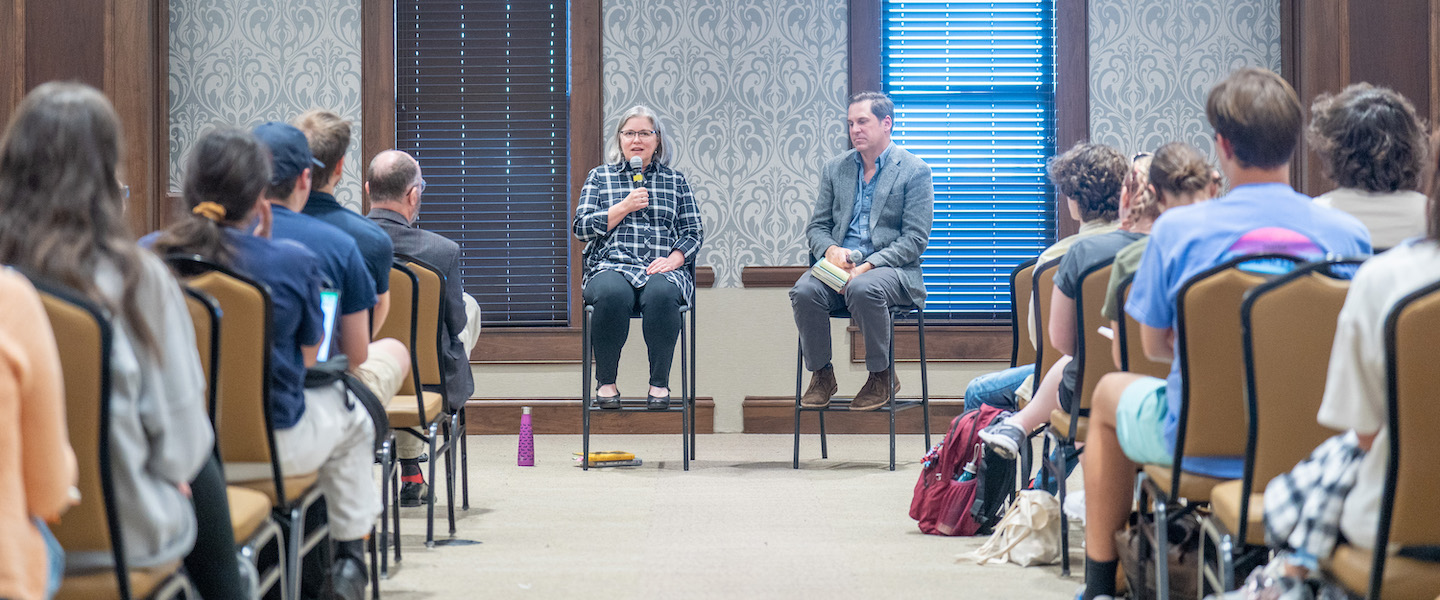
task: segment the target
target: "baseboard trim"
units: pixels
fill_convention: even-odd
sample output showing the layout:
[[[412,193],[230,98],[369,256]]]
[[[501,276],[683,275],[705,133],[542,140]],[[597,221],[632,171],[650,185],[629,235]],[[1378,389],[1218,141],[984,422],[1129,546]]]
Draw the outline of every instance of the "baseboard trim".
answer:
[[[523,407],[531,407],[533,431],[537,434],[582,434],[581,398],[571,398],[544,398],[470,399],[466,406],[468,433],[483,435],[515,435],[518,431]],[[592,412],[591,433],[598,434],[678,434],[681,430],[681,412],[630,412],[621,413]],[[714,401],[709,396],[696,399],[696,433],[714,433]]]
[[[742,404],[744,433],[794,434],[794,396],[747,396]],[[826,434],[889,434],[889,419],[882,410],[868,413],[857,413],[837,411],[826,413]],[[932,433],[945,434],[951,420],[963,412],[963,399],[931,397],[930,425]],[[896,433],[923,434],[923,416],[919,407],[896,413]],[[801,414],[801,432],[807,434],[819,434],[818,413],[806,412]]]

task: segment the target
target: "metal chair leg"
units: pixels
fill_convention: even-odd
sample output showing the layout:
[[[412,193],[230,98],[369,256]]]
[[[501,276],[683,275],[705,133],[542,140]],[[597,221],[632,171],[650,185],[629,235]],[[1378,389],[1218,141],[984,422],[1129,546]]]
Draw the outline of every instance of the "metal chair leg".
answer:
[[[459,410],[460,420],[460,425],[458,435],[460,443],[460,466],[462,498],[462,510],[468,511],[470,507],[468,489],[468,419],[464,408]]]
[[[797,341],[797,357],[795,383],[794,435],[794,450],[792,462],[792,469],[799,469],[800,438],[801,434],[801,384],[803,369],[803,352],[800,350]]]
[[[894,472],[896,464],[896,412],[897,372],[895,367],[894,346],[894,317],[892,313],[890,320],[889,361],[889,397],[888,401],[889,423],[889,444],[890,448],[889,461],[889,470]]]
[[[587,471],[590,466],[589,457],[590,417],[591,398],[590,385],[592,378],[592,367],[591,358],[592,346],[590,332],[590,319],[592,312],[591,307],[586,306],[583,312],[582,321],[582,432],[582,470]]]
[[[1156,565],[1156,592],[1158,600],[1168,600],[1170,596],[1167,555],[1168,551],[1168,508],[1162,498],[1157,497],[1154,501],[1154,524],[1157,540],[1156,547],[1153,552]]]
[[[928,373],[925,334],[924,314],[922,310],[917,312],[918,318],[918,331],[921,378],[923,422],[925,446],[927,453],[931,445],[930,409],[928,387]]]
[[[427,492],[427,516],[426,547],[431,548],[435,547],[434,534],[435,485],[436,481],[436,465],[441,461],[437,451],[436,439],[438,435],[438,429],[435,422],[427,430],[429,442],[429,453],[430,459],[428,465],[429,472],[428,480],[431,484]]]

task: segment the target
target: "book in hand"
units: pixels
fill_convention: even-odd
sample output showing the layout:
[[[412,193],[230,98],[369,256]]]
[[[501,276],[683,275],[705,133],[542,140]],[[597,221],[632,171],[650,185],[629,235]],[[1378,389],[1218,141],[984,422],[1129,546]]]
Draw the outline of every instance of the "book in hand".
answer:
[[[843,269],[833,265],[828,259],[822,258],[811,267],[811,275],[838,293],[848,281],[850,274]]]

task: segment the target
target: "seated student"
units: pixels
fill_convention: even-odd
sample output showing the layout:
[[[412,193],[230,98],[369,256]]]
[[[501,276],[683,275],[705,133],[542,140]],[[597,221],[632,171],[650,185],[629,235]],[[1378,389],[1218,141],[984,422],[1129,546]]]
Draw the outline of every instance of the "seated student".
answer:
[[[1129,373],[1110,373],[1100,380],[1093,399],[1084,462],[1086,501],[1086,585],[1081,596],[1086,600],[1115,593],[1117,557],[1113,535],[1123,527],[1132,505],[1135,474],[1139,464],[1171,465],[1181,388],[1179,365],[1175,360],[1174,333],[1177,295],[1182,284],[1195,274],[1235,256],[1260,252],[1277,252],[1314,260],[1327,255],[1355,256],[1370,254],[1368,234],[1354,217],[1318,206],[1289,186],[1289,164],[1302,128],[1302,109],[1293,89],[1274,72],[1254,68],[1238,70],[1212,89],[1207,99],[1206,115],[1214,130],[1221,167],[1235,187],[1223,198],[1167,211],[1156,221],[1125,308],[1141,325],[1140,337],[1148,357],[1173,363],[1168,381]],[[1236,477],[1241,473],[1242,458],[1188,459],[1185,470],[1214,477]],[[1243,424],[1244,415],[1236,414],[1237,427]]]
[[[0,439],[13,440],[15,451],[0,453],[0,505],[14,508],[0,513],[0,549],[0,597],[15,600],[39,600],[54,595],[64,570],[64,555],[44,523],[55,522],[71,502],[69,491],[76,481],[77,465],[68,438],[60,361],[47,315],[34,288],[22,275],[8,269],[0,269],[0,366],[0,409],[11,418],[0,419]]]
[[[1325,512],[1326,518],[1313,521],[1302,520],[1285,541],[1305,539],[1310,548],[1284,548],[1283,556],[1286,575],[1303,581],[1324,557],[1316,546],[1333,548],[1337,532],[1350,544],[1366,550],[1374,549],[1389,453],[1387,370],[1384,341],[1384,322],[1397,300],[1440,279],[1440,213],[1432,212],[1425,219],[1427,233],[1424,239],[1403,243],[1365,262],[1355,274],[1339,316],[1321,405],[1317,418],[1320,425],[1346,432],[1346,444],[1355,444],[1364,454],[1355,467],[1354,483],[1337,512]],[[1399,554],[1426,560],[1436,560],[1440,555],[1436,548],[1400,548]],[[1431,184],[1430,203],[1440,196],[1440,185]],[[1270,509],[1273,483],[1266,489],[1267,513]],[[1329,496],[1330,490],[1318,489],[1313,491]],[[1327,507],[1332,502],[1313,502]]]
[[[272,234],[275,239],[293,240],[303,245],[318,257],[322,274],[340,293],[339,315],[331,345],[348,358],[350,370],[385,404],[398,390],[410,366],[409,353],[400,341],[389,339],[371,342],[369,310],[377,306],[376,285],[354,239],[339,228],[301,212],[311,196],[311,176],[318,161],[311,155],[308,142],[303,133],[291,125],[275,122],[269,122],[256,127],[252,133],[269,148],[272,158],[272,178],[264,193],[273,214]],[[388,265],[385,271],[388,295]]]
[[[440,325],[446,351],[440,359],[450,410],[461,410],[472,394],[475,387],[469,361],[481,327],[479,306],[475,299],[465,292],[460,270],[460,248],[458,244],[438,234],[412,226],[419,214],[425,184],[419,165],[412,156],[397,150],[387,150],[376,155],[370,164],[364,188],[372,203],[372,210],[367,216],[391,238],[396,252],[421,260],[438,269],[446,276],[446,318]],[[419,506],[428,496],[428,487],[418,463],[424,446],[418,437],[411,435],[396,435],[397,454],[402,466],[401,506]]]
[[[1202,154],[1192,146],[1183,142],[1170,142],[1163,146],[1152,156],[1144,158],[1146,173],[1143,177],[1147,191],[1131,210],[1132,230],[1146,235],[1116,253],[1102,308],[1102,316],[1109,321],[1112,331],[1118,331],[1122,313],[1119,285],[1133,275],[1149,242],[1148,235],[1156,218],[1167,209],[1193,204],[1215,197],[1219,191],[1219,173],[1209,168]],[[1122,364],[1120,341],[1117,337],[1112,345],[1112,357],[1117,368]],[[1205,172],[1196,172],[1203,167]]]
[[[1154,205],[1152,191],[1141,187],[1140,181],[1149,177],[1136,175],[1142,166],[1148,168],[1151,163],[1149,155],[1138,157],[1127,175],[1121,190],[1118,215],[1121,225],[1117,230],[1078,241],[1061,257],[1055,274],[1048,329],[1048,342],[1063,355],[1046,374],[1023,410],[1013,413],[1007,412],[1004,419],[982,430],[978,435],[999,455],[1008,459],[1016,459],[1022,450],[1028,450],[1028,435],[1030,431],[1048,421],[1053,410],[1070,405],[1080,365],[1072,360],[1076,344],[1076,296],[1079,292],[1079,275],[1094,266],[1114,257],[1116,252],[1143,238],[1148,231],[1134,231],[1137,202],[1144,202],[1146,206]],[[1203,161],[1200,166],[1204,173]]]
[[[119,119],[100,91],[76,83],[49,83],[36,88],[22,102],[0,149],[0,262],[73,288],[104,309],[112,320],[110,458],[126,558],[131,568],[157,567],[183,559],[207,598],[240,598],[240,584],[223,478],[213,457],[213,433],[203,401],[205,385],[191,322],[182,291],[161,260],[137,247],[123,215],[123,191],[116,177],[121,158]],[[112,567],[113,557],[109,552],[74,552],[67,557],[66,572],[79,572]]]
[[[1066,199],[1070,215],[1082,223],[1077,233],[1057,241],[1040,254],[1036,267],[1062,256],[1075,243],[1089,237],[1107,234],[1118,229],[1118,202],[1123,182],[1129,169],[1129,163],[1119,151],[1109,146],[1082,142],[1049,161],[1047,171],[1059,194]],[[986,404],[1012,410],[1017,408],[1015,392],[1033,378],[1035,368],[1033,364],[1017,366],[977,377],[968,384],[964,397],[966,412]],[[1037,338],[1031,321],[1024,324],[1030,344],[1035,346]],[[1030,314],[1036,314],[1032,298]]]
[[[323,333],[319,295],[324,277],[317,257],[295,241],[268,239],[272,218],[270,203],[261,197],[271,180],[270,153],[253,135],[238,129],[221,128],[201,136],[187,161],[183,194],[194,215],[162,232],[153,245],[159,254],[196,254],[248,274],[269,286],[273,303],[271,337],[270,405],[281,472],[291,476],[319,472],[318,485],[326,498],[331,536],[337,543],[337,553],[331,569],[337,596],[349,600],[363,599],[366,582],[362,541],[381,511],[377,487],[372,478],[374,430],[370,417],[339,383],[308,389],[304,385],[306,367],[313,365]],[[227,474],[238,477],[237,468]]]
[[[389,285],[389,273],[394,253],[391,238],[374,223],[360,214],[341,205],[333,194],[344,171],[345,153],[351,142],[351,122],[330,111],[314,109],[292,119],[291,124],[304,133],[314,158],[323,165],[312,172],[313,181],[308,200],[304,203],[303,214],[323,221],[343,231],[353,239],[375,286],[377,300],[373,313],[371,331],[380,331],[388,312],[390,304]]]
[[[1348,86],[1337,95],[1321,94],[1312,105],[1312,119],[1307,130],[1307,140],[1318,155],[1324,172],[1341,187],[1316,198],[1317,203],[1344,211],[1358,218],[1369,230],[1375,249],[1389,249],[1406,239],[1424,234],[1426,219],[1426,196],[1418,191],[1427,150],[1424,127],[1410,102],[1393,90],[1360,83]]]

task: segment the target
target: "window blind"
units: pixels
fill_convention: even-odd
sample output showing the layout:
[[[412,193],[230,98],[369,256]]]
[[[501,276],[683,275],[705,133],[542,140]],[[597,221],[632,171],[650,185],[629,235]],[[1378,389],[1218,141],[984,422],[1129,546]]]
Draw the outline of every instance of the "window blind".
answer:
[[[1054,44],[1052,0],[992,1],[968,0],[885,0],[883,12],[882,73],[884,87],[896,104],[894,140],[932,167],[935,189],[935,218],[928,249],[923,256],[928,315],[955,322],[994,323],[1009,321],[1008,275],[1017,264],[1039,254],[1054,238],[1053,191],[1045,175],[1045,160],[1054,153]]]
[[[397,145],[418,159],[426,184],[418,225],[461,244],[461,277],[466,290],[478,300],[486,326],[566,325],[569,311],[569,218],[567,153],[568,107],[568,3],[537,0],[399,0],[396,4]]]

